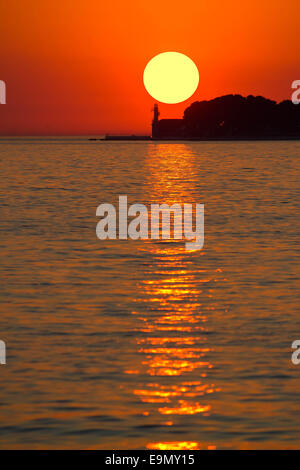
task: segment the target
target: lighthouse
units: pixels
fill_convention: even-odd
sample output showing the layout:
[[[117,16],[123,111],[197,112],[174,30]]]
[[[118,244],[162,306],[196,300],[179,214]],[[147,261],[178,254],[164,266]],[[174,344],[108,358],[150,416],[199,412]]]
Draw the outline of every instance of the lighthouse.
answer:
[[[158,138],[159,134],[159,119],[158,119],[160,114],[159,111],[157,102],[156,104],[155,102],[153,110],[154,116],[153,114],[152,129],[152,137],[153,139]]]
[[[152,140],[178,140],[184,138],[184,126],[183,119],[159,119],[160,113],[156,102],[153,109],[152,132]]]

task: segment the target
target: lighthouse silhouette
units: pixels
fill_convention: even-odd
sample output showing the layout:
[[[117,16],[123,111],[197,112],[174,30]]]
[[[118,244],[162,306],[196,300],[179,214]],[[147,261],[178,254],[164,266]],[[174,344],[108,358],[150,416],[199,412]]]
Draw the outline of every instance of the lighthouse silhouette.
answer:
[[[159,137],[159,119],[158,119],[160,114],[159,112],[158,105],[156,102],[154,105],[153,112],[152,129],[152,138],[154,138],[154,139]]]
[[[184,126],[183,119],[159,119],[160,113],[156,102],[153,109],[152,132],[152,140],[178,140],[184,137]]]

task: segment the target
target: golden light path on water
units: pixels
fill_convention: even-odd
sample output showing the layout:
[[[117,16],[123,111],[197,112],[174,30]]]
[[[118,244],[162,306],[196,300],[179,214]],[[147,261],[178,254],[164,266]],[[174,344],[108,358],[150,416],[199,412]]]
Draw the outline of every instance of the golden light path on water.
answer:
[[[217,267],[213,273],[193,266],[193,256],[202,256],[203,252],[192,255],[187,252],[183,243],[166,240],[163,244],[150,241],[143,246],[151,252],[151,263],[145,268],[144,277],[138,285],[143,301],[137,300],[138,308],[131,313],[136,316],[141,325],[139,329],[145,336],[141,339],[137,339],[137,345],[141,358],[141,367],[152,380],[137,387],[133,392],[143,403],[149,405],[144,415],[155,414],[161,416],[160,424],[170,428],[190,415],[201,414],[209,417],[212,406],[207,397],[219,391],[218,387],[207,379],[207,372],[214,367],[207,356],[211,349],[207,341],[206,332],[207,316],[203,313],[202,302],[210,300],[210,308],[214,310],[213,299],[213,289],[204,287],[213,279],[217,282],[220,271]],[[149,202],[165,203],[169,205],[176,203],[202,203],[192,200],[193,189],[190,183],[196,179],[185,177],[193,171],[193,155],[183,143],[169,146],[159,145],[151,147],[147,161],[148,173]],[[200,442],[169,440],[162,442],[150,442],[145,446],[149,449],[185,449],[216,448],[211,442],[205,446]],[[137,379],[140,372],[127,370],[127,373],[137,373]]]

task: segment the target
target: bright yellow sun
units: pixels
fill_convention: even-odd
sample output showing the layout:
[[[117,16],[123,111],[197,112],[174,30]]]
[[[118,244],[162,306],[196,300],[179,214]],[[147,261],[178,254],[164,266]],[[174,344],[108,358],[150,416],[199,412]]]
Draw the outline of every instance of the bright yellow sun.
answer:
[[[199,75],[197,67],[191,59],[182,53],[174,52],[165,52],[157,55],[149,61],[145,68],[143,78],[145,87],[149,94],[156,100],[161,102],[170,104],[179,103],[188,99],[197,89],[199,81]]]

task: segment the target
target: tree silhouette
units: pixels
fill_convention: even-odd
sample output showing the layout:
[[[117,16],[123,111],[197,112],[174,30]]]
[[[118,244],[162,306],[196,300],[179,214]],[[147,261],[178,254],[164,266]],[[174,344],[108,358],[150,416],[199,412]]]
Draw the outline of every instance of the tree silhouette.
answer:
[[[240,95],[227,95],[208,101],[194,102],[184,111],[183,124],[182,128],[185,138],[265,138],[300,137],[300,106],[295,105],[290,101],[284,101],[279,104],[273,101],[260,96],[255,97],[251,95],[247,97],[243,97]]]

